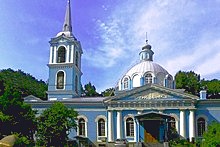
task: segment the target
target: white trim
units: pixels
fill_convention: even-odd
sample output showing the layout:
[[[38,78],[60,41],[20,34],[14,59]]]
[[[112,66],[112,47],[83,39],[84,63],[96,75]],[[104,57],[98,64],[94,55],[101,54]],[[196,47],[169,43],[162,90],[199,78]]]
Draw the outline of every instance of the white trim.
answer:
[[[53,49],[53,55],[54,53],[53,58],[53,63],[57,63],[56,60],[57,62],[56,58],[57,60],[57,47],[55,45]]]
[[[98,115],[95,120],[97,128],[96,126],[96,130],[97,142],[102,142],[102,139],[99,138],[107,138],[107,120],[106,116],[102,115]],[[98,133],[99,135],[98,127],[98,123],[99,119],[104,119],[105,123],[105,136],[99,136]]]
[[[52,56],[53,50],[53,46],[51,46],[50,49],[50,53],[49,64],[53,63],[52,59],[54,58],[52,58],[53,54]]]
[[[67,45],[67,49],[65,50],[67,50],[66,55],[65,59],[66,57],[66,63],[69,63],[69,59],[70,49],[70,45]]]
[[[73,63],[74,62],[73,58],[74,60],[74,51],[75,53],[74,49],[74,45],[71,45],[71,54],[70,52],[71,56],[70,62]]]
[[[86,116],[84,115],[81,115],[77,116],[77,117],[78,121],[80,118],[83,118],[85,121],[85,136],[83,137],[88,137],[88,120]],[[79,124],[79,120],[78,122],[77,120],[77,136],[82,136],[80,135],[79,134],[79,126],[78,128]]]

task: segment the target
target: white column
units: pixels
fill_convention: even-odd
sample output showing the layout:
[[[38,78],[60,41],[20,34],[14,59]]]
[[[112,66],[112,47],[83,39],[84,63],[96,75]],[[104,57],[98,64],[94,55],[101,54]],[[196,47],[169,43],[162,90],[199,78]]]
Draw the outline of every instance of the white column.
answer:
[[[180,135],[185,138],[186,138],[186,130],[185,117],[185,110],[181,109],[180,112]]]
[[[50,55],[49,64],[53,63],[52,59],[53,53],[52,55],[53,51],[53,47],[51,45],[50,50]]]
[[[181,133],[179,131],[179,123],[178,119],[175,119],[175,125],[177,133]]]
[[[195,137],[195,114],[194,110],[190,110],[189,117],[189,135],[190,141],[192,141],[192,137]]]
[[[121,120],[122,116],[120,109],[118,112],[117,110],[117,139],[121,139],[122,137],[122,118]]]
[[[74,49],[74,45],[71,45],[71,60],[70,58],[71,63],[75,62],[73,61],[74,57],[74,51],[75,53]]]
[[[67,45],[67,50],[66,59],[66,63],[69,63],[70,59],[69,60],[70,47],[71,46]]]
[[[54,51],[54,55],[52,56],[54,56],[53,61],[54,59],[53,63],[56,63],[57,55],[57,48],[58,47],[54,46],[53,51]]]
[[[113,112],[112,111],[108,111],[108,142],[113,142],[113,119],[112,121],[113,117]]]

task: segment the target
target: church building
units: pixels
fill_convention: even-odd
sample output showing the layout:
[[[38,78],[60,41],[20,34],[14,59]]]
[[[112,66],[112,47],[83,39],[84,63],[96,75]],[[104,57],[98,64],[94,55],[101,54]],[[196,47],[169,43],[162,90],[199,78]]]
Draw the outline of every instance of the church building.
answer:
[[[49,41],[50,45],[50,56],[48,66],[49,70],[48,95],[48,100],[44,101],[32,96],[25,97],[25,102],[31,104],[33,109],[38,110],[39,114],[52,105],[54,101],[60,101],[70,108],[74,108],[79,114],[77,122],[78,124],[77,129],[70,132],[69,138],[76,141],[83,146],[113,146],[116,139],[127,139],[130,144],[166,142],[170,139],[170,134],[175,133],[186,139],[193,140],[202,137],[203,132],[207,130],[207,125],[214,121],[220,122],[220,100],[214,99],[206,99],[206,90],[200,91],[200,97],[185,93],[183,89],[175,89],[175,82],[173,76],[168,71],[158,64],[153,61],[154,52],[152,47],[147,40],[145,45],[141,48],[139,53],[140,59],[139,63],[130,68],[120,79],[117,83],[115,96],[107,97],[81,97],[81,78],[82,74],[81,67],[81,59],[83,52],[81,45],[72,32],[71,15],[71,4],[68,0],[63,27],[59,33]]]

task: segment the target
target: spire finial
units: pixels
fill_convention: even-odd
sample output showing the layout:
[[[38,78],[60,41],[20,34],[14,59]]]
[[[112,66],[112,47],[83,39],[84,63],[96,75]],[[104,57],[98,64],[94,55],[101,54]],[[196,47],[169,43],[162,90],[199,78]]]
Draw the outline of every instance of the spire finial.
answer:
[[[65,18],[63,26],[63,31],[66,32],[67,31],[72,32],[71,16],[71,13],[70,0],[68,0],[67,3],[66,11]]]
[[[148,40],[147,33],[146,31],[146,44],[148,44]]]

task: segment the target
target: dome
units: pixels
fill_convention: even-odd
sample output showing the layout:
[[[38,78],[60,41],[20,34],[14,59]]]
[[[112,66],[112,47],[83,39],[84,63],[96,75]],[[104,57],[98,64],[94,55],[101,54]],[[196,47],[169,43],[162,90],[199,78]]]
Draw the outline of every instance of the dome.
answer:
[[[174,88],[174,83],[172,75],[169,74],[163,67],[158,64],[153,62],[153,57],[154,53],[151,49],[151,45],[150,45],[147,43],[142,49],[139,54],[140,58],[140,62],[135,65],[131,68],[123,75],[119,81],[117,86],[116,89],[120,91],[121,90],[130,90],[136,87],[139,87],[148,84],[156,84],[162,86],[164,86],[170,88]]]
[[[166,75],[169,74],[165,69],[158,64],[151,61],[143,61],[139,63],[134,66],[129,70],[128,71],[125,75],[125,76],[129,76],[131,77],[135,75],[135,74],[139,74],[143,76],[146,73],[151,73],[156,76],[158,73],[162,73]]]

